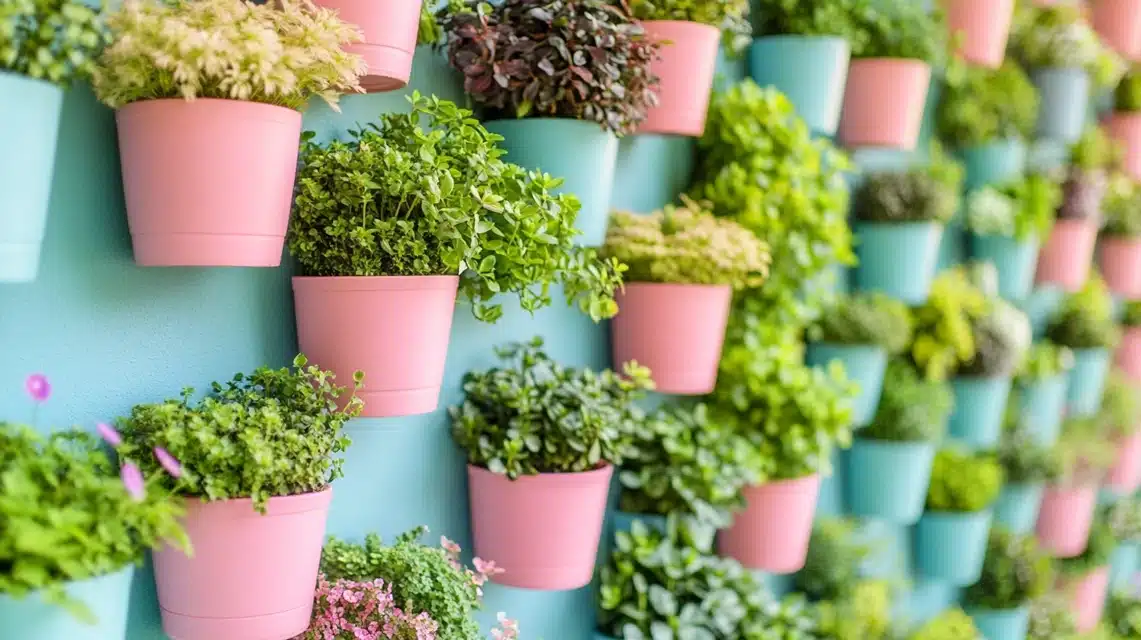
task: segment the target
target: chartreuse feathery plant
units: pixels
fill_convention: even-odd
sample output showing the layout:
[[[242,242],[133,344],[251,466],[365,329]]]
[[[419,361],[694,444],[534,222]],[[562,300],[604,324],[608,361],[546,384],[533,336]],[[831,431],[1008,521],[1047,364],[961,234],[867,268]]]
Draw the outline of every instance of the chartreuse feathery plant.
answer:
[[[1003,468],[991,453],[972,453],[951,449],[942,449],[935,455],[926,502],[926,510],[942,512],[976,512],[985,509],[996,500],[1003,484]]]
[[[933,618],[921,627],[909,637],[909,640],[983,640],[982,636],[969,616],[959,608],[952,608]]]

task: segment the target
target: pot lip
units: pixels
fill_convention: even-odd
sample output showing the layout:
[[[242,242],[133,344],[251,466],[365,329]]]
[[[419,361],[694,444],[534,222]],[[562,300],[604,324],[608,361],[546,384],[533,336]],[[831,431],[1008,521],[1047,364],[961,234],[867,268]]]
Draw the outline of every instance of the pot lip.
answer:
[[[784,488],[815,485],[820,483],[822,479],[822,475],[819,472],[794,478],[785,478],[767,481],[759,484],[747,485],[742,489],[745,491],[761,491],[771,488]]]
[[[932,517],[943,520],[973,520],[990,518],[993,514],[993,503],[983,509],[975,511],[950,511],[932,510],[925,507],[922,518]]]
[[[913,449],[918,448],[935,448],[935,443],[928,440],[910,440],[906,441],[871,438],[865,436],[861,436],[859,432],[855,432],[852,439],[853,446],[858,442],[865,445],[880,446],[884,447]]]
[[[946,224],[933,220],[922,220],[895,222],[875,221],[861,220],[857,219],[852,221],[852,226],[856,229],[862,226],[878,228],[879,229],[921,229],[925,230],[933,228],[945,228]]]
[[[807,346],[809,349],[814,347],[847,350],[856,350],[866,352],[873,352],[886,354],[886,350],[883,346],[872,343],[843,343],[828,341],[808,341]]]
[[[426,290],[458,290],[459,275],[431,275],[429,276],[292,276],[292,287],[295,292],[299,290],[314,291],[336,291],[340,292],[363,291]]]
[[[267,504],[267,516],[278,516],[327,509],[331,502],[333,494],[332,485],[327,485],[322,491],[270,497]],[[186,496],[187,516],[208,511],[214,514],[224,514],[234,517],[261,517],[261,514],[254,510],[252,498],[248,497],[227,499],[215,501],[203,501],[201,496]]]
[[[510,117],[491,119],[482,124],[494,126],[498,123],[508,123],[511,125],[516,125],[525,126],[530,123],[541,124],[559,123],[574,127],[580,127],[584,129],[593,129],[597,130],[599,134],[617,138],[615,133],[605,128],[599,123],[592,121],[578,118],[547,116],[541,117],[532,117],[516,118]],[[495,134],[493,129],[488,130]]]
[[[791,34],[772,34],[770,35],[758,36],[754,38],[750,46],[751,48],[759,43],[767,43],[788,42],[792,41],[799,42],[806,42],[814,44],[842,45],[846,48],[849,48],[847,39],[841,36],[831,35],[813,35]]]
[[[597,482],[604,482],[608,483],[614,469],[614,465],[608,462],[603,462],[598,468],[580,472],[542,473],[531,475],[521,476],[515,480],[509,480],[506,475],[492,472],[485,467],[467,463],[469,477],[476,476],[503,481],[512,484],[593,484]]]
[[[132,112],[149,108],[179,108],[174,105],[223,108],[247,110],[266,111],[279,114],[283,119],[300,122],[303,114],[297,110],[278,105],[254,101],[217,98],[197,98],[191,101],[180,98],[157,98],[132,101],[116,109],[116,115],[128,115]]]
[[[8,81],[40,85],[45,88],[54,88],[58,93],[63,93],[64,89],[56,84],[44,79],[38,78],[34,78],[25,74],[14,71],[4,69],[0,69],[0,79],[4,79]]]
[[[875,57],[853,57],[850,64],[853,66],[863,63],[874,63],[878,65],[885,65],[915,67],[921,67],[927,70],[931,70],[931,64],[921,59],[897,57],[873,56]]]
[[[722,291],[731,289],[731,285],[727,284],[704,284],[682,283],[671,283],[632,281],[623,283],[623,288],[637,288],[667,290],[674,289],[691,290],[715,290]]]
[[[720,31],[717,27],[693,21],[677,20],[639,20],[638,22],[645,27],[649,25],[675,27],[686,29],[693,31],[699,31],[706,35],[716,34],[719,38]]]

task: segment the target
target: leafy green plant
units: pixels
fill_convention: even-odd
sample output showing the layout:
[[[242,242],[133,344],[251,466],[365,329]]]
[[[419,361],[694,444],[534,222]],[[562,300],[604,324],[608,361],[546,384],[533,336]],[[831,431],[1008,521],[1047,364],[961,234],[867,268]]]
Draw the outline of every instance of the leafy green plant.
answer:
[[[94,72],[96,55],[109,40],[103,17],[100,13],[81,0],[6,0],[0,7],[0,71],[6,71],[50,82],[64,88],[69,87],[74,81],[88,77]]]
[[[944,512],[976,512],[985,509],[996,500],[1003,484],[1003,469],[994,455],[987,453],[973,453],[950,449],[942,449],[935,455],[926,504],[926,510]]]
[[[1039,111],[1039,97],[1035,87],[1021,67],[1012,60],[1007,60],[1000,68],[992,69],[957,63],[949,65],[945,77],[945,88],[939,103],[936,117],[940,137],[960,147],[968,147],[1001,140],[1027,139],[1032,136]]]
[[[601,253],[605,256],[628,266],[627,281],[715,285],[732,285],[735,289],[760,286],[767,275],[770,257],[767,245],[749,230],[729,219],[715,217],[698,203],[683,196],[683,206],[668,205],[662,210],[648,215],[625,212],[613,212]]]
[[[1067,347],[1057,345],[1047,340],[1040,340],[1032,343],[1024,355],[1016,376],[1019,382],[1024,384],[1051,378],[1069,371],[1074,365],[1074,356],[1072,350]]]
[[[1074,640],[1077,636],[1076,621],[1069,598],[1061,593],[1049,593],[1033,601],[1030,608],[1030,621],[1026,640]]]
[[[854,199],[853,212],[855,219],[865,222],[884,223],[927,222],[946,223],[954,216],[958,199],[958,191],[925,169],[917,168],[904,171],[875,173],[869,176],[859,189]]]
[[[622,374],[607,370],[597,373],[589,369],[576,369],[563,366],[543,352],[543,340],[537,337],[526,343],[514,343],[495,349],[502,366],[465,374],[463,382],[464,402],[450,409],[453,439],[466,452],[469,463],[515,479],[522,475],[581,472],[594,469],[605,463],[618,464],[625,458],[638,424],[644,419],[643,412],[632,403],[653,387],[648,370],[633,363],[627,363]]]
[[[939,67],[947,51],[948,41],[948,32],[942,12],[938,10],[928,11],[924,5],[910,2],[868,2],[851,15],[857,33],[867,34],[852,42],[852,58],[899,58],[920,60]]]
[[[1063,423],[1062,432],[1056,447],[1061,467],[1060,484],[1067,486],[1086,486],[1100,483],[1116,456],[1115,444],[1111,438],[1109,428],[1103,417],[1099,415],[1085,418],[1069,418]]]
[[[1110,594],[1105,610],[1104,617],[1105,623],[1118,640],[1127,640],[1141,637],[1141,600],[1135,595],[1120,591]]]
[[[1086,548],[1080,555],[1070,558],[1062,558],[1057,561],[1057,566],[1060,573],[1069,576],[1079,576],[1088,572],[1108,565],[1113,552],[1117,545],[1117,541],[1109,524],[1104,518],[1095,518],[1091,528]]]
[[[508,0],[494,5],[481,0],[469,0],[443,8],[437,18],[447,37],[449,63],[464,75],[464,91],[493,118],[560,117],[596,122],[605,129],[621,134],[633,132],[645,118],[649,107],[656,105],[657,78],[651,74],[650,64],[656,57],[660,45],[647,37],[642,26],[627,12],[626,4],[597,0],[535,2],[531,0]]]
[[[891,355],[901,353],[911,341],[912,323],[910,310],[902,302],[877,292],[865,292],[840,297],[822,311],[818,320],[809,327],[807,336],[815,342],[849,345],[874,345],[882,347]]]
[[[935,441],[941,437],[954,401],[950,386],[945,381],[933,380],[923,376],[906,360],[896,359],[889,362],[885,375],[883,392],[873,422],[859,432],[859,438],[900,442]]]
[[[1100,275],[1092,273],[1080,291],[1070,294],[1064,299],[1047,326],[1045,336],[1054,343],[1073,349],[1092,349],[1113,347],[1119,337],[1119,330],[1114,319],[1112,296]]]
[[[753,3],[751,15],[755,37],[790,35],[811,36],[831,36],[840,37],[863,48],[870,35],[865,31],[857,29],[853,16],[866,7],[869,0],[836,0],[825,3],[809,3],[798,0],[762,0]]]
[[[1096,86],[1105,88],[1113,87],[1124,70],[1124,63],[1100,38],[1084,17],[1080,4],[1056,3],[1041,6],[1033,2],[1020,2],[1016,11],[1010,37],[1009,49],[1014,58],[1028,68],[1081,68],[1089,73]]]
[[[1086,127],[1081,136],[1070,148],[1070,161],[1072,166],[1083,171],[1103,171],[1112,168],[1118,164],[1121,158],[1122,150],[1120,144],[1109,136],[1103,128],[1091,125]]]
[[[998,297],[990,298],[987,312],[973,319],[973,337],[975,345],[975,354],[971,361],[963,365],[958,371],[959,375],[976,376],[1009,376],[1021,362],[1032,341],[1032,331],[1029,319],[1025,313],[1013,305]]]
[[[972,281],[965,269],[956,268],[944,272],[934,279],[927,302],[912,311],[915,322],[910,357],[924,375],[933,380],[945,380],[961,367],[973,361],[978,353],[978,345],[975,334],[976,321],[989,313],[992,303]]]
[[[1141,541],[1141,499],[1136,496],[1126,496],[1119,499],[1108,508],[1106,517],[1115,538],[1120,542],[1130,542],[1135,543]]]
[[[649,21],[664,20],[693,22],[717,27],[725,33],[727,46],[733,51],[739,51],[747,45],[752,33],[749,0],[722,0],[715,2],[704,0],[629,0],[630,10],[638,20]]]
[[[998,186],[985,186],[973,191],[967,196],[965,214],[967,227],[975,234],[1004,236],[1021,240],[1046,238],[1053,224],[1055,212],[1062,202],[1062,189],[1056,181],[1043,174],[1030,174],[1024,178]]]
[[[1122,77],[1117,86],[1114,93],[1114,107],[1116,111],[1129,113],[1141,111],[1141,65],[1134,64]]]
[[[1052,447],[1043,446],[1022,429],[1014,429],[1003,434],[997,453],[997,458],[1003,470],[1005,481],[1011,484],[1026,484],[1051,483],[1057,480],[1062,472],[1060,457]]]
[[[772,596],[759,598],[759,605],[752,608],[739,631],[729,637],[745,640],[767,640],[774,637],[790,640],[817,640],[818,623],[815,611],[810,607],[801,594],[792,593],[779,600],[774,600]]]
[[[363,403],[355,395],[344,401],[345,388],[336,386],[334,374],[309,364],[304,355],[297,355],[290,367],[273,370],[262,366],[249,375],[238,373],[227,384],[212,383],[210,395],[193,402],[194,389],[185,388],[180,399],[133,406],[130,415],[117,421],[122,437],[119,457],[137,463],[148,474],[166,463],[150,453],[160,446],[182,464],[178,479],[168,478],[163,484],[177,493],[210,501],[251,497],[255,509],[264,514],[270,498],[321,491],[342,475],[343,460],[337,457],[351,442],[343,433],[345,422],[359,414]],[[354,388],[359,388],[364,375],[358,371],[354,378]]]
[[[1127,174],[1117,173],[1110,177],[1102,207],[1102,212],[1105,220],[1103,231],[1106,235],[1133,238],[1141,237],[1141,188]]]
[[[1141,301],[1125,301],[1123,312],[1121,315],[1121,324],[1125,327],[1129,328],[1136,327],[1141,327]]]
[[[1053,564],[1047,551],[1041,548],[1033,535],[1017,535],[999,526],[993,526],[989,535],[987,549],[979,581],[967,588],[964,594],[964,600],[969,606],[1000,610],[1006,610],[1020,607],[1046,593],[1053,583]]]
[[[503,138],[488,132],[469,112],[448,101],[412,93],[410,114],[384,114],[380,125],[350,132],[350,140],[318,145],[308,133],[303,144],[294,213],[289,232],[289,248],[305,276],[462,275],[460,286],[478,319],[494,323],[502,314],[502,306],[490,301],[500,293],[516,293],[523,309],[533,311],[551,303],[549,285],[563,283],[568,303],[575,301],[596,320],[614,315],[618,309],[612,295],[620,284],[621,267],[613,260],[599,260],[594,250],[576,246],[574,224],[580,205],[574,196],[553,194],[561,180],[505,162],[495,143]]]
[[[835,601],[824,601],[816,604],[816,614],[818,622],[816,634],[821,640],[888,640],[891,636],[891,613],[893,596],[891,584],[885,580],[862,580],[856,584],[850,597]]]
[[[982,640],[982,636],[975,626],[971,618],[959,608],[952,608],[933,618],[925,624],[917,631],[910,636],[910,640]]]
[[[1057,213],[1058,219],[1066,219],[1098,221],[1101,214],[1101,208],[1108,186],[1109,172],[1119,164],[1122,156],[1122,148],[1107,136],[1101,128],[1092,126],[1087,128],[1079,140],[1070,147],[1070,164],[1063,188],[1063,202]]]
[[[805,566],[794,578],[794,588],[816,602],[843,600],[853,597],[861,580],[861,566],[872,550],[870,545],[858,537],[854,522],[847,520],[830,518],[817,521],[813,529]]]
[[[1128,435],[1136,432],[1141,426],[1141,386],[1119,370],[1114,370],[1109,375],[1104,388],[1100,413],[1101,417],[1115,436]]]

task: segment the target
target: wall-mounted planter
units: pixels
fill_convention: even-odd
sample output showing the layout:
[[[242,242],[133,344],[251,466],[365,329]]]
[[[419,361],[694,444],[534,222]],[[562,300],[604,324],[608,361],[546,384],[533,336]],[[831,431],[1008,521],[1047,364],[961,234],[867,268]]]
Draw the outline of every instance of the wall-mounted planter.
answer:
[[[494,561],[505,572],[492,578],[497,583],[513,587],[538,590],[570,590],[586,586],[591,580],[602,531],[613,467],[608,465],[592,471],[577,473],[558,473],[523,476],[513,481],[502,475],[469,464],[468,475],[474,555]]]
[[[967,61],[976,65],[991,68],[998,68],[1003,62],[1014,11],[1014,0],[943,0],[943,7],[945,11],[950,34],[958,39],[957,54]]]
[[[352,390],[352,374],[359,369],[365,373],[363,387],[355,393],[364,401],[362,417],[385,417],[421,414],[436,410],[443,376],[458,286],[458,276],[382,276],[378,277],[293,277],[293,287],[299,349],[314,363],[337,374],[337,384]]]
[[[965,612],[971,617],[977,629],[986,640],[1025,640],[1029,629],[1030,613],[1029,606],[1024,606],[1012,609],[990,609],[971,607],[966,608]]]
[[[1101,619],[1109,587],[1109,567],[1099,567],[1078,578],[1067,581],[1066,587],[1072,590],[1071,595],[1071,606],[1076,619],[1077,631],[1081,634],[1090,633],[1096,628]]]
[[[1080,555],[1086,548],[1097,499],[1097,487],[1093,486],[1065,487],[1049,486],[1045,489],[1036,525],[1036,533],[1043,548],[1049,550],[1055,557],[1068,558]]]
[[[1115,548],[1111,557],[1110,574],[1110,586],[1115,589],[1128,588],[1133,584],[1138,571],[1141,567],[1141,542],[1135,541],[1121,541]]]
[[[283,107],[235,100],[203,99],[194,100],[166,99],[134,102],[118,110],[116,116],[127,213],[136,263],[142,266],[220,266],[279,267],[292,199],[302,121],[301,112]]]
[[[617,297],[619,310],[611,324],[613,367],[620,371],[623,364],[632,360],[649,368],[658,392],[683,395],[701,395],[711,392],[715,386],[732,293],[729,286],[646,283],[630,282]]]
[[[960,149],[958,155],[963,163],[965,172],[964,189],[971,190],[990,184],[1001,184],[1017,178],[1023,174],[1026,164],[1028,151],[1025,143],[1018,139],[1006,139]]]
[[[829,136],[834,135],[838,127],[850,60],[850,48],[844,37],[779,35],[759,37],[753,40],[749,54],[749,69],[752,79],[761,87],[772,86],[786,95],[794,106],[796,111],[814,133]]]
[[[853,401],[853,426],[862,427],[870,423],[873,418],[881,396],[887,363],[887,355],[883,348],[871,345],[851,345],[824,343],[809,343],[806,353],[806,363],[812,366],[825,366],[837,359],[843,366],[849,379],[858,383],[859,391]]]
[[[1141,486],[1141,431],[1130,433],[1119,439],[1116,449],[1117,453],[1115,461],[1106,478],[1105,485],[1117,493],[1124,494],[1131,494]]]
[[[1056,221],[1046,243],[1041,250],[1035,275],[1035,283],[1045,285],[1054,285],[1067,292],[1079,291],[1085,283],[1088,276],[1096,242],[1097,226],[1093,221],[1076,219],[1061,219]]]
[[[86,624],[58,604],[45,601],[41,593],[33,592],[18,600],[0,593],[0,626],[6,638],[22,640],[102,640],[126,638],[131,584],[134,573],[133,565],[117,572],[96,578],[64,584],[64,589],[68,597],[84,604],[96,620],[94,624]]]
[[[1136,60],[1141,54],[1141,0],[1094,0],[1089,3],[1091,24],[1105,43],[1111,47],[1120,55],[1128,60]]]
[[[502,159],[530,170],[539,170],[565,181],[556,191],[576,195],[582,204],[575,225],[582,233],[576,240],[584,246],[599,246],[603,244],[608,224],[610,208],[619,144],[616,135],[594,122],[562,118],[529,118],[510,120],[497,120],[483,123],[488,130],[505,138],[499,145],[508,152]]]
[[[1002,433],[1002,423],[1011,387],[1011,378],[1007,376],[999,377],[957,377],[951,380],[955,398],[954,407],[949,420],[949,436],[973,448],[992,449],[998,442]]]
[[[258,514],[249,498],[206,503],[188,499],[185,526],[194,551],[191,556],[169,546],[153,553],[154,569],[164,633],[179,640],[218,640],[224,638],[291,638],[305,630],[310,624],[314,591],[332,491],[331,487],[321,492],[270,498],[266,515]]]
[[[1024,428],[1039,445],[1048,447],[1053,445],[1058,439],[1063,421],[1068,384],[1068,374],[1062,373],[1054,376],[1019,385],[1016,393],[1020,426]]]
[[[747,568],[783,575],[799,571],[805,564],[821,480],[819,474],[801,478],[772,482],[743,489],[746,506],[744,510],[735,514],[732,525],[719,533],[718,544],[720,554],[737,560]]]
[[[854,225],[858,240],[856,251],[859,261],[853,272],[856,290],[881,291],[910,305],[920,305],[926,301],[936,271],[943,226],[932,222],[892,223],[860,223]]]
[[[1126,172],[1136,180],[1141,180],[1141,113],[1131,112],[1114,112],[1105,120],[1104,125],[1107,132],[1111,137],[1122,145],[1124,152],[1123,167]]]
[[[935,452],[934,444],[927,442],[895,442],[871,440],[856,437],[847,456],[847,473],[845,485],[845,499],[852,515],[902,525],[911,525],[918,521],[922,514],[930,481],[931,470]]]
[[[642,23],[649,37],[663,43],[657,60],[651,64],[651,71],[660,78],[659,92],[659,104],[649,110],[647,118],[638,129],[637,133],[657,133],[699,137],[703,134],[708,106],[713,83],[721,34],[716,27],[693,22],[668,21],[646,21]]]
[[[1029,296],[1033,286],[1040,245],[1038,238],[1033,237],[1020,240],[1013,237],[994,235],[971,235],[971,253],[976,260],[989,262],[995,265],[997,271],[999,295],[1012,302],[1021,302]]]
[[[47,82],[12,73],[0,71],[0,122],[5,123],[0,129],[0,282],[30,282],[36,279],[49,208],[63,95],[62,89]]]
[[[850,65],[838,133],[838,137],[843,146],[851,148],[863,146],[887,147],[910,151],[916,147],[922,123],[924,109],[931,80],[931,67],[918,60],[885,58],[854,59]]]
[[[1082,68],[1038,68],[1030,71],[1031,79],[1037,88],[1040,98],[1040,108],[1036,128],[1037,137],[1065,143],[1073,143],[1079,139],[1086,123],[1087,110],[1090,101],[1091,83],[1088,73]]]
[[[380,2],[369,0],[314,0],[317,5],[337,11],[341,19],[360,28],[364,41],[347,46],[345,51],[361,56],[368,66],[367,71],[360,79],[361,86],[368,92],[380,92],[400,89],[407,85],[411,74],[413,57],[416,46],[422,0],[387,0]]]
[[[964,513],[942,512],[927,512],[919,519],[915,532],[916,566],[919,574],[924,578],[957,586],[967,586],[977,582],[980,577],[986,550],[992,515],[990,511]]]
[[[1115,362],[1127,376],[1136,381],[1141,381],[1141,327],[1127,327],[1123,333],[1122,338],[1115,355]]]
[[[1109,372],[1111,358],[1108,349],[1099,348],[1097,349],[1074,349],[1074,366],[1069,372],[1067,392],[1067,410],[1069,415],[1076,417],[1087,417],[1095,414],[1100,410],[1104,387]]]
[[[1110,236],[1103,236],[1100,242],[1099,261],[1101,272],[1110,291],[1127,299],[1141,298],[1141,238]]]
[[[1004,526],[1012,532],[1020,534],[1033,533],[1044,493],[1044,486],[1040,484],[1005,484],[994,507],[994,518],[996,523]]]

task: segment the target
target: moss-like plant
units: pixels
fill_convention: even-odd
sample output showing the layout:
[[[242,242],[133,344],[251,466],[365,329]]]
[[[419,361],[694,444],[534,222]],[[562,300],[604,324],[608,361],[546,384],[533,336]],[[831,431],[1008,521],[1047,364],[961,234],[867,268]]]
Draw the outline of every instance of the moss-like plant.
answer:
[[[70,86],[75,80],[89,77],[94,70],[96,57],[108,40],[108,33],[101,14],[82,0],[5,0],[0,6],[0,71],[6,71],[50,82],[64,88]]]
[[[940,137],[960,147],[968,147],[1001,140],[1017,140],[1032,137],[1039,110],[1039,98],[1035,87],[1020,66],[1012,60],[1007,60],[999,69],[972,66],[956,62],[950,65],[945,75],[946,85],[937,110],[937,123]]]
[[[932,222],[944,224],[954,216],[958,200],[958,193],[954,188],[925,169],[917,168],[899,172],[884,172],[870,175],[856,194],[853,206],[855,218],[860,221],[878,223]]]
[[[819,319],[809,327],[808,337],[815,342],[849,345],[871,345],[880,346],[891,355],[901,353],[911,341],[912,323],[910,310],[902,302],[877,292],[854,294],[838,298],[822,311]]]
[[[1057,345],[1047,340],[1040,340],[1033,343],[1025,353],[1016,375],[1018,381],[1025,384],[1050,378],[1066,373],[1073,367],[1075,362],[1072,350],[1067,347]]]
[[[935,455],[926,504],[927,510],[945,512],[976,512],[985,509],[996,500],[1003,484],[1003,470],[997,459],[990,453],[975,454],[952,449],[942,449]]]
[[[1141,426],[1141,385],[1120,371],[1115,369],[1109,375],[1104,388],[1100,413],[1101,417],[1114,435],[1127,435],[1136,432]]]
[[[1047,551],[1041,548],[1033,535],[1016,535],[998,525],[991,528],[980,580],[965,590],[964,600],[970,606],[996,610],[1006,610],[1020,607],[1041,596],[1050,588],[1053,578],[1053,564]]]
[[[1095,518],[1090,530],[1088,541],[1085,550],[1078,556],[1060,559],[1057,563],[1058,571],[1066,576],[1079,577],[1088,572],[1108,565],[1118,542],[1114,536],[1112,528],[1105,518]]]
[[[975,338],[975,325],[977,320],[986,316],[991,309],[992,302],[972,281],[965,269],[957,268],[941,273],[933,282],[927,301],[921,306],[914,310],[915,326],[910,353],[910,357],[923,374],[933,380],[944,380],[952,375],[961,367],[973,361],[978,351],[978,344]]]
[[[1122,543],[1136,543],[1141,541],[1141,498],[1134,496],[1121,497],[1106,510],[1106,517],[1116,539]]]
[[[1121,315],[1121,324],[1127,328],[1141,327],[1141,301],[1127,301],[1124,305],[1124,309]]]
[[[816,635],[821,640],[889,640],[893,638],[892,629],[892,605],[895,595],[892,583],[887,580],[862,580],[856,584],[850,596],[839,600],[824,601],[816,603],[816,615],[818,623]]]
[[[1081,290],[1067,296],[1051,319],[1046,330],[1046,337],[1056,344],[1073,349],[1088,349],[1109,348],[1115,345],[1120,335],[1113,313],[1113,299],[1103,279],[1098,274],[1092,273]]]
[[[969,616],[959,608],[952,608],[933,618],[925,624],[917,631],[910,636],[908,640],[982,640],[982,637]]]
[[[899,58],[920,60],[938,67],[946,55],[948,43],[948,31],[941,10],[929,11],[924,5],[910,2],[869,2],[851,16],[855,24],[854,31],[864,33],[852,45],[852,58]]]
[[[1109,180],[1102,210],[1105,222],[1103,230],[1106,235],[1130,238],[1141,237],[1141,187],[1129,176],[1123,173],[1115,173]]]
[[[934,441],[941,437],[953,404],[953,394],[947,382],[928,379],[917,372],[912,364],[901,358],[890,361],[886,372],[882,396],[872,423],[859,432],[860,438],[901,442]]]
[[[993,235],[1009,237],[1019,240],[1035,239],[1042,240],[1046,238],[1053,224],[1056,210],[1062,202],[1062,190],[1057,181],[1043,174],[1030,174],[1024,178],[998,186],[985,186],[971,192],[966,199],[965,219],[968,229],[978,235]]]
[[[1123,75],[1114,92],[1114,107],[1116,111],[1130,113],[1141,111],[1141,65],[1135,64]]]

